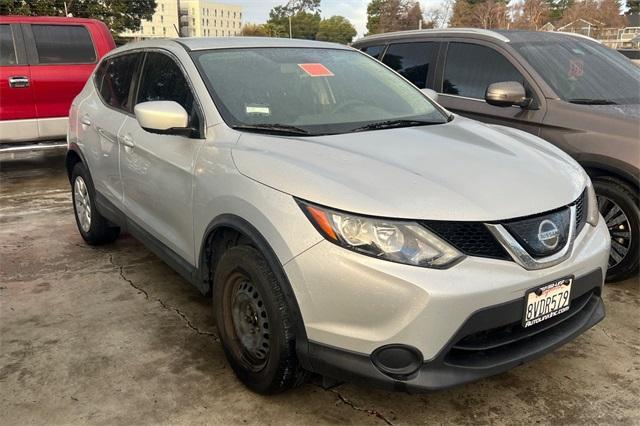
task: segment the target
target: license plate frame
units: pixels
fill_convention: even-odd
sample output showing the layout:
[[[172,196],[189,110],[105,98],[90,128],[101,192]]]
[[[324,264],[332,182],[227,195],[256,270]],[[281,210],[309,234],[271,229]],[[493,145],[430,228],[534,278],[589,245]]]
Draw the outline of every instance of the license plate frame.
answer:
[[[524,298],[524,310],[522,316],[522,327],[527,328],[542,323],[566,312],[570,309],[571,301],[571,291],[574,280],[574,276],[570,276],[561,278],[531,289],[526,292]]]

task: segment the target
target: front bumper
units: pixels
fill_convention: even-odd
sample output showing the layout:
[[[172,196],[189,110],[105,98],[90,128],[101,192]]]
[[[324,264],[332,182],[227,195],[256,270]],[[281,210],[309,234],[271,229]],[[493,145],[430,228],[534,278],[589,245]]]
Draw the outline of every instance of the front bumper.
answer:
[[[548,353],[582,333],[602,320],[605,315],[604,305],[600,296],[600,290],[603,277],[601,269],[597,269],[591,273],[575,280],[570,311],[545,323],[525,329],[520,326],[524,303],[522,298],[478,311],[468,319],[436,358],[423,364],[418,370],[407,377],[394,377],[384,373],[376,367],[370,356],[312,342],[309,344],[308,361],[314,372],[340,380],[362,382],[384,388],[408,392],[422,392],[446,388],[503,372]]]
[[[604,309],[600,295],[608,258],[609,244],[608,232],[602,220],[597,227],[587,225],[576,239],[571,257],[560,264],[545,269],[529,271],[510,261],[470,257],[448,270],[436,270],[392,263],[351,252],[325,241],[309,249],[285,265],[285,270],[296,295],[304,322],[309,346],[300,350],[301,360],[306,368],[336,379],[355,381],[363,379],[381,386],[412,391],[436,389],[470,381],[506,370],[543,354],[570,340],[604,318]],[[566,276],[575,276],[572,294],[572,310],[560,317],[542,324],[545,331],[517,339],[517,343],[481,348],[468,343],[474,341],[474,335],[521,322],[525,291]],[[415,349],[424,361],[416,373],[408,377],[399,378],[381,372],[372,362],[372,354],[378,349],[390,345],[405,345]],[[510,340],[506,334],[499,338]]]

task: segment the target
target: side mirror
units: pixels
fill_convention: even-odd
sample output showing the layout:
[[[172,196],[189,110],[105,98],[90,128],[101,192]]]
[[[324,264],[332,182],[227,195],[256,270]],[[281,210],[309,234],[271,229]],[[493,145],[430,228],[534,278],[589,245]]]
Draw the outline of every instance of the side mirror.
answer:
[[[187,112],[179,103],[172,101],[150,101],[137,104],[134,108],[134,112],[137,120],[141,127],[149,132],[163,134],[174,134],[187,135],[192,131],[188,126],[189,117]]]
[[[420,90],[432,100],[436,102],[438,101],[438,94],[435,90],[426,88],[424,88]]]
[[[491,84],[487,89],[485,95],[485,99],[488,104],[500,107],[507,107],[515,105],[525,108],[530,104],[531,99],[526,97],[526,92],[524,87],[520,82],[512,81],[508,81],[506,82],[500,82]]]

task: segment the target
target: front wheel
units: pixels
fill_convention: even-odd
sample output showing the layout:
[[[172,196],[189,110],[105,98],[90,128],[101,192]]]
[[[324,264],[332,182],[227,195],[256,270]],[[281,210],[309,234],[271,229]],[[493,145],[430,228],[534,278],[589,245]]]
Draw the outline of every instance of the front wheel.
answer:
[[[217,326],[226,356],[237,377],[250,389],[260,394],[272,394],[284,391],[304,381],[305,373],[299,366],[295,351],[295,338],[291,310],[284,296],[280,282],[261,253],[254,247],[243,245],[229,248],[222,256],[216,266],[214,281],[213,303]]]
[[[595,177],[593,181],[598,201],[598,206],[611,236],[611,248],[606,279],[610,282],[620,281],[630,277],[638,272],[640,251],[640,211],[637,192],[623,182],[615,178],[606,176]]]

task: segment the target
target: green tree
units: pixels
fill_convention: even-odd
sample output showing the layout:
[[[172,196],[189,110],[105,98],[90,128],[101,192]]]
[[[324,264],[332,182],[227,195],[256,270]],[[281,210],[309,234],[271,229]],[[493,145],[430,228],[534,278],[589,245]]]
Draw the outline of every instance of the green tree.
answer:
[[[627,0],[627,5],[628,9],[625,14],[627,15],[636,14],[640,14],[640,0]]]
[[[327,19],[323,19],[320,23],[318,32],[316,36],[317,40],[327,41],[345,44],[349,44],[357,34],[356,30],[349,20],[342,16],[333,16]]]
[[[550,20],[555,21],[561,20],[566,10],[574,4],[574,0],[546,0],[549,8],[550,14]]]
[[[367,7],[367,22],[366,26],[367,28],[368,34],[373,34],[378,33],[380,18],[381,13],[383,4],[385,0],[372,0]]]
[[[314,40],[319,30],[319,26],[321,21],[320,13],[299,12],[291,17],[292,37],[302,39]]]
[[[419,28],[419,22],[424,19],[422,9],[419,2],[415,0],[372,0],[367,7],[367,29],[369,34],[381,33],[393,31],[398,31]]]
[[[253,24],[245,24],[242,29],[242,35],[248,37],[252,36],[253,37],[268,37],[269,35],[268,29],[266,28],[266,24],[259,24],[261,25]]]
[[[65,16],[65,11],[75,17],[93,18],[103,21],[110,29],[112,33],[118,34],[126,30],[139,31],[142,19],[151,19],[156,7],[156,0],[66,0],[66,10],[64,0],[0,0],[0,15],[7,15],[52,16]]]
[[[284,7],[288,8],[294,14],[301,12],[320,13],[320,6],[321,0],[290,0]]]
[[[291,33],[293,38],[311,39],[315,39],[321,19],[319,12],[309,12],[302,10],[295,12],[295,10],[286,6],[277,6],[271,9],[267,23],[273,27],[276,31],[275,37],[289,37],[289,19],[291,19]]]

